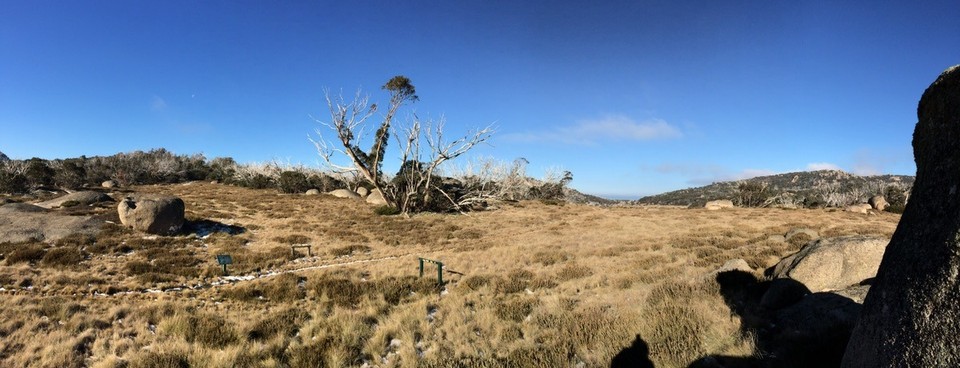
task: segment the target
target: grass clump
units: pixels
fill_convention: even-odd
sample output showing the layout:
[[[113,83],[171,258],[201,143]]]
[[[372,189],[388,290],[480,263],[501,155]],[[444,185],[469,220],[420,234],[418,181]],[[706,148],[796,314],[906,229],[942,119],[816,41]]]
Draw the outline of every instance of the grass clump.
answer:
[[[59,247],[48,250],[41,260],[41,264],[45,266],[58,267],[66,267],[77,266],[81,262],[85,260],[86,256],[83,252],[76,248],[72,247]]]
[[[42,244],[25,244],[9,253],[5,258],[7,265],[12,265],[18,263],[35,263],[41,260],[45,256],[46,252]]]

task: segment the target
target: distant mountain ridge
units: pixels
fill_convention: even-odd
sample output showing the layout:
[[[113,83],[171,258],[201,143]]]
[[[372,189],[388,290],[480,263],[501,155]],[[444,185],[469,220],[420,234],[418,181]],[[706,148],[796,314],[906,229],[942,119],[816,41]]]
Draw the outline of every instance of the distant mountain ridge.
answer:
[[[637,204],[700,206],[711,200],[728,199],[736,201],[740,193],[741,184],[749,183],[763,186],[769,196],[769,205],[792,205],[808,207],[815,206],[840,206],[853,203],[863,203],[871,196],[881,194],[889,187],[897,187],[907,193],[912,188],[915,177],[906,175],[886,175],[860,176],[838,170],[822,170],[818,171],[796,172],[757,177],[738,181],[717,182],[706,186],[684,189],[641,198],[630,203]]]
[[[7,156],[2,152],[0,152],[0,162],[4,161],[8,161],[10,160],[8,156]]]

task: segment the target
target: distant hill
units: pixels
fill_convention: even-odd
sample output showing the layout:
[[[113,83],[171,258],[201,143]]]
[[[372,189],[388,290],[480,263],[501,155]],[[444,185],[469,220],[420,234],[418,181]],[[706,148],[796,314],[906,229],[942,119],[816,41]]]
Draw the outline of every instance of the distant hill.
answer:
[[[611,205],[621,202],[614,200],[608,199],[593,195],[583,193],[571,188],[564,188],[564,197],[567,202],[579,204],[598,205]]]
[[[667,205],[700,206],[711,200],[722,199],[730,199],[736,203],[740,196],[742,184],[750,184],[764,188],[766,200],[765,205],[786,205],[790,204],[802,207],[820,207],[825,206],[838,207],[854,203],[863,203],[871,196],[885,193],[888,188],[895,188],[907,193],[911,189],[915,178],[907,175],[890,175],[860,176],[837,170],[824,170],[820,171],[797,172],[757,177],[738,181],[718,182],[705,186],[680,190],[644,197],[629,203]]]
[[[10,160],[8,156],[7,156],[2,152],[0,152],[0,162],[7,161],[9,161]]]

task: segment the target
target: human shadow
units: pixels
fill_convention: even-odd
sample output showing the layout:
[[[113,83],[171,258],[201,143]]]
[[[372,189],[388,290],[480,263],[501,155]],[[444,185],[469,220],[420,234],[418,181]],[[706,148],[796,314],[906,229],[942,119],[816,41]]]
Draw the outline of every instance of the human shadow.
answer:
[[[649,358],[649,349],[647,344],[638,333],[632,344],[619,352],[611,361],[610,368],[654,368],[654,364]]]
[[[737,357],[713,355],[704,357],[687,366],[691,368],[721,367],[732,368],[761,367],[839,367],[848,341],[859,315],[861,305],[843,296],[826,292],[812,293],[804,284],[792,279],[759,280],[754,275],[747,272],[736,270],[718,273],[716,278],[722,297],[733,315],[740,316],[742,337],[754,339],[756,352],[750,357]]]

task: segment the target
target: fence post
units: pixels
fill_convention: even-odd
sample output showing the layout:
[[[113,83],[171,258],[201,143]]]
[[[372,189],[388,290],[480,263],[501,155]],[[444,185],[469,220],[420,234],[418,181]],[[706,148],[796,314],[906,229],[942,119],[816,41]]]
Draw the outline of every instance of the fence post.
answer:
[[[424,265],[424,260],[422,257],[417,259],[419,259],[419,277],[423,277]]]
[[[442,276],[443,264],[442,262],[437,262],[436,261],[437,265],[438,284],[443,286],[443,280]]]

